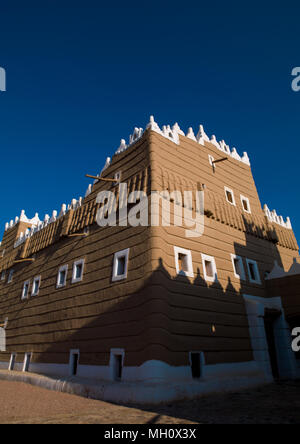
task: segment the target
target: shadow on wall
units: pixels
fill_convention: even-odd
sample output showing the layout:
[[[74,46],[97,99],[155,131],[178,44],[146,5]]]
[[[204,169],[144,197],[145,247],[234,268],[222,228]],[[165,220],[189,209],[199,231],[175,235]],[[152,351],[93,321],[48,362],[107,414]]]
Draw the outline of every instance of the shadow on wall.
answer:
[[[200,351],[204,353],[206,364],[245,362],[253,360],[245,303],[242,295],[257,291],[264,295],[264,271],[271,271],[275,259],[282,266],[281,259],[276,244],[254,236],[258,229],[254,224],[246,229],[254,234],[246,234],[246,245],[234,244],[235,254],[243,258],[246,267],[245,258],[255,258],[264,257],[269,264],[269,270],[259,269],[260,284],[249,284],[250,268],[244,267],[247,278],[238,285],[228,276],[226,285],[222,286],[219,281],[209,283],[204,280],[198,267],[193,280],[183,275],[171,276],[160,258],[158,266],[140,287],[132,281],[112,283],[108,289],[98,291],[96,287],[92,294],[74,295],[73,306],[62,309],[60,313],[60,319],[72,319],[72,328],[54,332],[55,342],[40,355],[33,350],[34,362],[59,363],[69,364],[69,350],[76,349],[80,350],[80,364],[109,366],[110,350],[116,348],[126,350],[124,366],[139,366],[150,359],[163,361],[173,366],[189,366],[189,351]]]

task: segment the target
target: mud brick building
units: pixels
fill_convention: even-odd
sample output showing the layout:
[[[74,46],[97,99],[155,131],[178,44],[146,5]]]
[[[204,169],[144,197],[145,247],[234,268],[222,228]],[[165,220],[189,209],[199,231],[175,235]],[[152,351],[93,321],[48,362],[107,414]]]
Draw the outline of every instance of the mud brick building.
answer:
[[[152,117],[146,129],[136,128],[127,145],[124,139],[112,159],[108,158],[100,175],[88,189],[84,198],[76,200],[41,221],[38,216],[28,220],[23,210],[20,217],[6,225],[0,251],[0,368],[61,376],[74,375],[109,382],[118,386],[119,399],[150,401],[151,397],[160,400],[194,396],[201,393],[227,388],[245,387],[270,381],[275,377],[292,378],[300,375],[297,357],[291,349],[291,328],[297,323],[300,314],[298,301],[300,265],[298,247],[289,218],[285,220],[261,204],[252,174],[247,152],[241,156],[222,141],[207,136],[201,125],[196,136],[190,127],[186,135],[178,125],[159,127]],[[185,226],[119,226],[100,227],[95,219],[101,207],[96,198],[100,190],[114,191],[118,204],[126,197],[119,194],[119,182],[127,184],[128,194],[135,190],[144,192],[148,197],[154,191],[204,191],[204,231],[201,237],[187,237]],[[179,203],[174,195],[171,201],[172,216]],[[195,210],[195,199],[189,202],[190,209]],[[145,389],[151,384],[152,395]]]

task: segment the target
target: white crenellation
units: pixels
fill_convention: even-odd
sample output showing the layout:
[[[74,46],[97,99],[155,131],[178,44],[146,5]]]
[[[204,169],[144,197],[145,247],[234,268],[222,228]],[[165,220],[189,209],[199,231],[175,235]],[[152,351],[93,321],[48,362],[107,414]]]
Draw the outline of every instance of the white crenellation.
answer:
[[[72,198],[71,204],[67,205],[62,203],[61,209],[59,215],[56,210],[53,211],[51,218],[47,213],[45,216],[43,221],[40,221],[37,213],[33,219],[28,219],[25,214],[25,211],[23,210],[19,219],[21,221],[31,224],[31,227],[26,229],[25,233],[20,233],[20,235],[17,239],[13,247],[16,248],[25,242],[25,240],[57,220],[62,217],[66,215],[67,212],[71,209],[76,209],[82,206],[83,198],[80,196],[78,200]]]
[[[186,137],[197,142],[197,139],[196,138],[193,130],[191,126],[190,128],[189,126],[188,131],[186,135]]]
[[[210,139],[206,134],[202,125],[199,126],[199,130],[196,137],[192,127],[189,127],[186,135],[181,129],[177,122],[172,127],[169,125],[165,125],[160,128],[153,116],[150,116],[150,120],[145,130],[151,130],[156,132],[175,143],[179,146],[180,142],[179,135],[184,136],[202,145],[209,143],[213,144],[216,148],[237,160],[242,162],[250,167],[249,157],[245,151],[241,157],[235,147],[231,151],[229,146],[222,139],[219,143],[214,134]],[[118,149],[114,154],[117,155],[128,149],[132,145],[141,138],[144,133],[144,129],[135,127],[133,134],[129,138],[129,142],[128,146],[123,138]]]
[[[273,222],[284,227],[284,228],[291,229],[292,229],[292,227],[291,222],[289,217],[288,216],[285,222],[282,216],[278,216],[276,210],[274,210],[270,211],[270,210],[266,204],[264,206],[264,212],[266,216],[270,222]]]

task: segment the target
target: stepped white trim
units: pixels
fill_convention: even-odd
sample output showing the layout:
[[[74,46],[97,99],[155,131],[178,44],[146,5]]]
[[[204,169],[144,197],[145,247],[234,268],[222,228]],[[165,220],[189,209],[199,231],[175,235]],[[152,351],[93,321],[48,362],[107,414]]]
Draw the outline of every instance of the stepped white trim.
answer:
[[[181,129],[177,122],[172,127],[169,125],[163,125],[162,128],[158,125],[153,116],[150,116],[150,120],[146,127],[146,131],[148,129],[154,131],[178,145],[180,144],[179,135],[184,136],[202,145],[206,143],[211,143],[218,149],[224,152],[233,158],[249,166],[250,166],[249,158],[246,152],[243,152],[243,156],[240,156],[235,147],[230,152],[230,147],[222,140],[218,142],[215,135],[212,135],[210,139],[204,131],[203,125],[199,125],[199,130],[196,137],[192,127],[189,127],[186,135]],[[122,139],[119,147],[115,153],[116,156],[126,150],[140,139],[144,133],[143,128],[138,128],[136,127],[132,135],[129,136],[129,143],[127,146],[125,139]]]

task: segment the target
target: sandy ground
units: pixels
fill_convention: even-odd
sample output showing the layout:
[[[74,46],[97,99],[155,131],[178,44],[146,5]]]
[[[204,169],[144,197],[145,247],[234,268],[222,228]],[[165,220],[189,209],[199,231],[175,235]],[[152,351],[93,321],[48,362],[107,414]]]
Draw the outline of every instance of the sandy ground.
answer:
[[[227,394],[211,395],[191,401],[178,402],[158,407],[132,407],[116,405],[110,403],[83,398],[73,395],[51,391],[20,382],[0,381],[0,395],[1,403],[0,424],[16,423],[37,424],[183,424],[200,423],[204,424],[237,423],[265,423],[274,424],[278,423],[291,424],[300,424],[300,381],[288,381],[270,385],[260,388]]]

